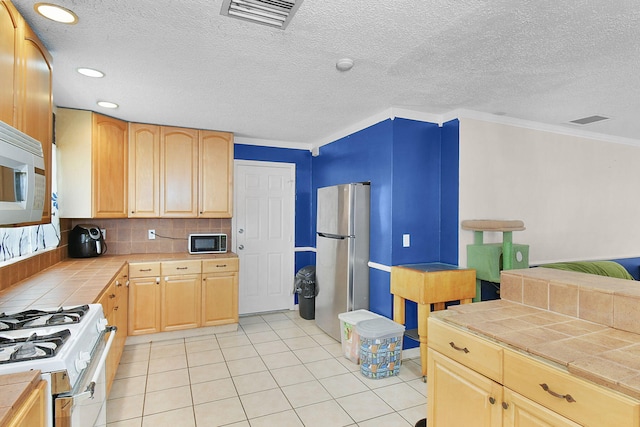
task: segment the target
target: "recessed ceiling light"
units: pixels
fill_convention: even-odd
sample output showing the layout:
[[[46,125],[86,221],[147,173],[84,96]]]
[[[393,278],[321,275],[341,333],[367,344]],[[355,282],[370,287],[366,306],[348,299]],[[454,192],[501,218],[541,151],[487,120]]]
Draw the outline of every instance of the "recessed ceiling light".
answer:
[[[33,8],[41,15],[48,19],[58,22],[68,24],[74,24],[78,22],[78,17],[71,11],[67,9],[53,4],[47,3],[36,3]]]
[[[91,77],[98,78],[104,77],[104,73],[98,70],[89,68],[79,68],[78,67],[77,72],[85,76]]]
[[[97,104],[102,107],[104,108],[108,108],[113,109],[118,108],[118,104],[106,101],[98,101]]]
[[[354,63],[353,59],[347,58],[341,58],[343,59],[339,59],[336,63],[336,67],[339,71],[344,72],[349,70],[353,67]]]

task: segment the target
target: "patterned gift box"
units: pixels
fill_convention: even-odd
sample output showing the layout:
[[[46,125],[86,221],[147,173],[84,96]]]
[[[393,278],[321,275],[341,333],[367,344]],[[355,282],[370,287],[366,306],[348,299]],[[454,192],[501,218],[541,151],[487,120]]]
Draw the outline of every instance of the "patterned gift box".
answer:
[[[358,331],[360,335],[360,354],[361,374],[368,378],[377,379],[398,375],[401,366],[402,346],[404,330],[404,326],[398,324],[388,319],[380,319],[392,323],[384,323],[378,319],[374,321],[365,321],[362,328],[358,324]],[[365,335],[375,335],[375,330],[379,330],[378,336],[371,337]],[[367,325],[368,322],[374,322]]]

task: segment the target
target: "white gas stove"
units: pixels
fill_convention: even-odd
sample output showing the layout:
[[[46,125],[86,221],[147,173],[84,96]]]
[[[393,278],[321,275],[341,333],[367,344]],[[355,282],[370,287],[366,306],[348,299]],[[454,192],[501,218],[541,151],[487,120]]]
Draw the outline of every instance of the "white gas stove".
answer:
[[[115,330],[107,325],[101,304],[89,304],[80,306],[64,307],[47,310],[28,310],[20,312],[0,314],[0,375],[31,370],[41,370],[42,379],[48,382],[49,425],[63,424],[77,426],[100,425],[105,416],[99,416],[100,412],[104,413],[103,404],[106,397],[104,387],[104,362],[113,339]],[[105,333],[113,330],[108,341],[104,340]],[[66,400],[72,404],[61,404]]]

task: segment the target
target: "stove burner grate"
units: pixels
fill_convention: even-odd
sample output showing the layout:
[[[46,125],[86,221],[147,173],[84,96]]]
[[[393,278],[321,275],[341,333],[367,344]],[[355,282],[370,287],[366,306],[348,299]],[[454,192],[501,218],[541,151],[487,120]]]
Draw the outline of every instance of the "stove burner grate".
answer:
[[[67,340],[71,334],[70,330],[66,329],[55,333],[47,335],[38,335],[34,333],[27,337],[15,338],[11,338],[0,336],[0,364],[25,361],[53,357]]]
[[[29,310],[17,313],[8,314],[0,313],[0,331],[7,330],[17,330],[47,326],[60,325],[79,323],[82,319],[89,309],[88,305],[75,306],[77,307],[65,308],[62,307],[56,310],[47,311],[43,310]]]

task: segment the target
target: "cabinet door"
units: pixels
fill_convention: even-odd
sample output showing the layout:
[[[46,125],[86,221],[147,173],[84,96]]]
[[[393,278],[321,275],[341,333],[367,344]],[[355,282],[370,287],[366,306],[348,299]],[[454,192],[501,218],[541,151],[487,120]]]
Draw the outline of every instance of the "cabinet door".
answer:
[[[202,286],[202,326],[211,326],[238,322],[238,282],[237,273],[221,273],[215,274],[203,275]]]
[[[477,373],[429,348],[428,353],[428,427],[470,426],[485,427],[502,426],[502,386],[484,376]]]
[[[25,402],[18,409],[16,414],[11,421],[8,422],[7,427],[28,427],[43,426],[47,425],[47,416],[45,404],[45,395],[46,381],[40,381],[36,387],[31,393]]]
[[[129,286],[128,317],[128,335],[139,335],[160,332],[160,277],[142,277],[138,278],[131,278]]]
[[[106,365],[107,395],[108,397],[120,360],[124,347],[126,339],[128,326],[128,315],[127,311],[128,305],[127,270],[129,269],[125,266],[118,275],[112,285],[115,293],[115,297],[111,314],[107,317],[109,325],[117,326],[116,337],[108,355]]]
[[[16,126],[14,114],[14,94],[16,90],[15,79],[15,72],[18,59],[16,47],[18,38],[18,14],[14,7],[10,3],[2,1],[0,4],[0,80],[3,84],[0,84],[0,120],[12,126]]]
[[[199,216],[210,218],[232,218],[233,194],[233,134],[224,132],[206,131],[200,131],[199,158]]]
[[[126,122],[109,117],[94,113],[92,124],[92,165],[93,169],[92,186],[92,210],[94,218],[126,218],[128,211],[127,206],[128,198],[127,194],[128,188],[128,138],[127,134],[128,126]]]
[[[24,37],[21,44],[20,53],[22,66],[19,72],[19,97],[17,102],[18,112],[18,126],[23,132],[41,142],[44,155],[46,186],[42,223],[50,222],[51,210],[51,181],[52,125],[52,61],[50,55],[30,28],[25,23],[24,28]]]
[[[161,331],[169,331],[200,327],[201,288],[201,274],[193,274],[191,275],[169,276],[163,278],[162,289],[162,302]]]
[[[503,427],[580,427],[580,425],[514,392],[507,388],[504,388],[504,401],[507,405],[503,413],[504,416],[503,421]]]
[[[150,217],[159,217],[160,207],[160,127],[155,125],[131,123],[129,127],[129,217],[135,218]]]
[[[166,127],[162,127],[160,143],[161,147],[160,194],[160,202],[161,206],[160,213],[161,217],[197,217],[198,171],[198,131],[193,129]]]

